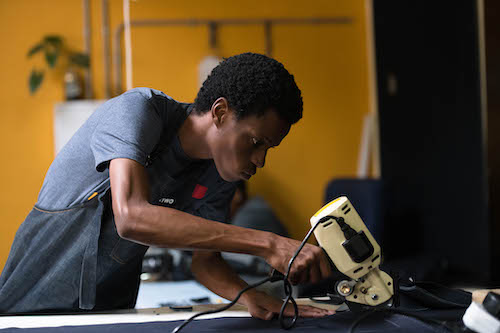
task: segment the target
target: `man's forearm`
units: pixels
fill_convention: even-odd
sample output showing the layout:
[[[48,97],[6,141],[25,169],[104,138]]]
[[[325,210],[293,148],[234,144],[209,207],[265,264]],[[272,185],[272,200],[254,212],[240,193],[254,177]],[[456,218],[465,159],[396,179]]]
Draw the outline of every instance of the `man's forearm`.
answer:
[[[130,213],[125,217],[119,217],[115,215],[115,218],[125,218],[129,221],[120,221],[117,225],[127,225],[128,227],[119,231],[120,235],[124,238],[147,245],[163,247],[234,252],[251,254],[259,256],[263,256],[272,249],[274,234],[266,232],[234,226],[201,218],[175,209],[143,203],[139,203],[135,206],[130,206]]]

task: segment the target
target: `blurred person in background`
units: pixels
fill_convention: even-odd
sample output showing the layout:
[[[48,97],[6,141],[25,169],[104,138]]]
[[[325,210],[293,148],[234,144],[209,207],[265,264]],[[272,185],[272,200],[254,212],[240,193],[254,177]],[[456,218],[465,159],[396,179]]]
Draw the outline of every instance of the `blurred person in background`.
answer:
[[[258,195],[250,198],[248,196],[246,181],[241,180],[236,182],[236,189],[231,204],[229,217],[231,224],[243,227],[272,232],[283,237],[289,237],[288,231],[278,218],[271,207],[264,198]]]

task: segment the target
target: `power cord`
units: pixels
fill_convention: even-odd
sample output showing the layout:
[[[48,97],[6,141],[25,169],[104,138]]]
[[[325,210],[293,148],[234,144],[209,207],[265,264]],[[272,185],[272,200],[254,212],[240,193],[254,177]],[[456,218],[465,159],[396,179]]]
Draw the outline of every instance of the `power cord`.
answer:
[[[288,265],[287,271],[283,279],[284,289],[286,297],[285,301],[284,301],[280,311],[279,318],[280,324],[283,329],[288,330],[294,327],[298,318],[298,307],[292,295],[292,287],[288,279],[292,265],[298,255],[316,228],[319,225],[332,219],[338,220],[339,218],[332,216],[325,216],[318,221],[309,231],[291,259]],[[294,308],[294,315],[290,324],[288,326],[285,322],[284,311],[289,302],[291,302]]]
[[[192,316],[171,331],[171,333],[179,333],[182,329],[196,318],[203,315],[216,313],[224,311],[235,305],[243,293],[249,290],[257,287],[267,282],[275,282],[281,280],[283,281],[286,298],[281,308],[279,316],[280,324],[282,328],[288,330],[295,326],[298,316],[298,307],[292,295],[292,287],[288,279],[289,274],[293,263],[307,241],[318,225],[330,220],[331,219],[337,220],[337,217],[329,216],[325,216],[318,221],[309,231],[289,262],[286,274],[286,276],[275,270],[272,271],[271,276],[246,287],[239,292],[235,299],[223,307],[215,310],[211,310],[198,313]],[[289,302],[291,302],[294,308],[294,315],[290,325],[286,325],[283,314],[286,307]]]
[[[210,310],[198,313],[187,319],[183,323],[172,330],[171,333],[175,333],[180,332],[182,328],[183,328],[192,321],[196,318],[203,315],[212,314],[224,311],[235,305],[243,293],[249,290],[259,286],[269,281],[274,282],[279,280],[275,276],[271,276],[264,279],[253,284],[249,285],[240,291],[234,300],[223,307],[215,310]]]

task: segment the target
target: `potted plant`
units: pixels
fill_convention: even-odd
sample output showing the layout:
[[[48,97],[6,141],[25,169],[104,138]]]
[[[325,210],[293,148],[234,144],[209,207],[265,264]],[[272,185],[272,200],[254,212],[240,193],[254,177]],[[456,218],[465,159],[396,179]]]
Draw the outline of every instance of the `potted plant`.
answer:
[[[83,68],[85,69],[89,67],[89,58],[87,54],[73,51],[66,46],[62,37],[58,35],[48,35],[30,49],[27,55],[29,59],[36,54],[43,53],[47,65],[49,69],[54,69],[60,63],[62,58],[67,61],[63,64],[66,68],[64,78],[66,99],[75,99],[83,97],[83,84],[75,68]],[[38,90],[45,76],[45,70],[33,68],[29,78],[29,90],[32,95]]]

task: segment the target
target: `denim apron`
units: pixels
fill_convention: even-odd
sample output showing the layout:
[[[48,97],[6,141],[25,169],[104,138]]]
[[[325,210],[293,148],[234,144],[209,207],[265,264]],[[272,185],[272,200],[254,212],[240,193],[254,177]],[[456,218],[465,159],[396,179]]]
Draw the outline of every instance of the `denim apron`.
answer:
[[[111,192],[108,179],[99,194],[86,202],[58,211],[44,210],[35,206],[17,231],[7,262],[0,278],[0,312],[16,313],[35,312],[102,310],[134,308],[137,296],[143,257],[149,247],[123,239],[117,233],[112,211]],[[148,158],[147,167],[151,167],[157,157],[163,156],[170,142],[193,108],[179,107],[174,114],[163,132],[165,134]],[[164,185],[166,193],[178,190],[183,184],[166,175],[168,180]]]

